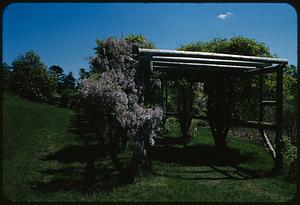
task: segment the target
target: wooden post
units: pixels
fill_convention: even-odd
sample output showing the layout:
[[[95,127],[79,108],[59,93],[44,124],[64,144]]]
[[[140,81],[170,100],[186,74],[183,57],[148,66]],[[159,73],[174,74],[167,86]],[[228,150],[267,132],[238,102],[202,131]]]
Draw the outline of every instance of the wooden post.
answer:
[[[151,88],[151,79],[150,81],[151,73],[151,62],[146,61],[143,65],[144,67],[144,104],[145,106],[149,106],[152,105],[153,101],[155,101],[155,99],[152,99],[155,97],[155,93]],[[152,153],[151,146],[149,140],[150,139],[145,138],[137,143],[141,145],[142,145],[143,149],[145,149],[147,153],[144,164],[145,168],[149,171],[151,171],[152,167],[151,151]],[[137,163],[140,163],[140,158],[143,158],[143,153],[138,150],[134,150],[135,154],[141,156],[136,156]],[[133,163],[134,171],[135,174],[138,170],[138,166],[140,165],[136,165],[137,164]],[[135,167],[134,167],[135,165],[137,166]]]
[[[260,73],[259,78],[259,82],[260,90],[259,88],[260,93],[259,100],[259,122],[262,122],[264,117],[263,114],[264,114],[263,111],[264,108],[263,107],[262,100],[263,102],[263,75],[264,74]]]
[[[178,114],[181,129],[183,144],[187,144],[189,141],[191,137],[189,131],[192,119],[192,89],[190,84],[188,85],[183,85],[179,86],[179,101],[178,108],[179,116]]]
[[[168,82],[166,79],[162,85],[162,89],[165,88],[165,100],[163,97],[163,109],[164,113],[163,118],[163,131],[165,131],[165,124],[167,119],[167,115],[166,114],[164,114],[168,112],[167,108],[168,98],[168,91],[167,93]],[[163,89],[162,92],[164,95]]]
[[[286,65],[285,63],[284,65],[278,68],[276,75],[276,133],[275,137],[276,151],[275,168],[275,172],[279,174],[282,170],[283,162],[283,157],[282,153],[283,149],[283,143],[282,136],[283,130],[282,132],[283,126],[282,124],[283,120],[283,72],[283,66],[287,66]]]
[[[144,72],[143,73],[144,92],[143,95],[144,93],[144,103],[146,106],[150,104],[151,98],[150,100],[151,96],[151,92],[150,79],[150,72],[151,66],[147,62],[143,62],[141,65]]]
[[[165,89],[165,111],[168,112],[168,83],[166,80]]]

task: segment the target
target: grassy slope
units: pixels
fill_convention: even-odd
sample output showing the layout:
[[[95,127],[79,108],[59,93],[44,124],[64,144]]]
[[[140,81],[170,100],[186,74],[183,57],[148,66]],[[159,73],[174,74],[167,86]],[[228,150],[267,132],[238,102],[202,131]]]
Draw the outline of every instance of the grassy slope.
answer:
[[[116,175],[109,160],[102,159],[96,163],[96,183],[89,189],[82,188],[84,168],[85,164],[80,162],[64,163],[59,163],[55,161],[44,161],[40,159],[44,156],[50,154],[67,146],[78,143],[75,135],[68,131],[72,127],[71,120],[74,114],[71,110],[33,103],[19,98],[10,94],[4,94],[4,101],[3,180],[4,195],[8,198],[15,201],[286,201],[292,198],[296,190],[296,185],[287,183],[280,178],[260,178],[238,171],[237,168],[259,173],[269,171],[274,164],[264,149],[254,144],[229,137],[229,146],[241,151],[241,155],[246,156],[247,160],[237,164],[237,167],[215,163],[213,160],[205,163],[198,160],[208,158],[215,153],[210,151],[213,143],[209,131],[205,129],[201,129],[188,147],[174,146],[165,152],[159,152],[154,164],[154,174],[139,178],[135,184],[118,186],[114,181]],[[172,127],[171,123],[169,137],[176,136],[178,132],[178,127]],[[199,143],[208,148],[208,152],[198,150]],[[168,151],[173,155],[182,153],[182,155],[166,158]],[[178,149],[178,152],[172,152],[172,149]]]

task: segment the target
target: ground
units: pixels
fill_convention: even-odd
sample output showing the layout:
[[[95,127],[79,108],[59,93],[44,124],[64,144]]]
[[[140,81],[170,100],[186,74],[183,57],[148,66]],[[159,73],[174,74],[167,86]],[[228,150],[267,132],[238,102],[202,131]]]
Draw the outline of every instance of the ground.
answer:
[[[92,183],[85,180],[86,153],[95,154],[92,149],[85,149],[83,145],[80,132],[84,132],[83,126],[81,130],[76,129],[76,114],[72,110],[27,101],[9,93],[5,93],[3,109],[3,186],[4,196],[10,201],[103,201],[107,202],[118,201],[214,201],[233,202],[290,201],[296,194],[296,184],[288,182],[282,177],[267,177],[263,175],[269,172],[274,165],[272,159],[263,147],[248,141],[238,139],[231,134],[228,138],[228,143],[231,151],[227,153],[229,159],[215,149],[211,135],[207,128],[202,128],[197,131],[195,136],[187,146],[175,144],[167,146],[161,146],[167,142],[174,142],[174,138],[178,136],[178,128],[172,120],[168,122],[164,140],[158,140],[153,157],[153,173],[139,177],[135,183],[131,184],[120,183],[120,177],[113,167],[109,158],[99,156],[95,164],[95,178]]]

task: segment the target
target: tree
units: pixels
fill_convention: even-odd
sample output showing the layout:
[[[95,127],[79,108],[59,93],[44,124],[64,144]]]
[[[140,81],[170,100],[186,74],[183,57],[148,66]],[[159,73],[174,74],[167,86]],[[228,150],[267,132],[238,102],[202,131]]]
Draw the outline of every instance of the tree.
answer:
[[[152,49],[156,48],[155,44],[146,38],[144,35],[141,34],[137,35],[131,34],[127,36],[124,39],[126,42],[131,43],[136,46],[140,48],[145,48]]]
[[[90,77],[83,79],[81,92],[85,101],[85,110],[90,115],[92,120],[90,123],[95,125],[99,133],[97,133],[100,139],[107,142],[110,147],[111,157],[116,168],[120,169],[120,165],[116,161],[116,154],[120,152],[119,145],[123,141],[122,145],[126,144],[129,137],[133,144],[133,156],[132,165],[129,174],[134,177],[139,167],[143,162],[145,158],[149,155],[149,148],[154,142],[153,138],[159,126],[162,116],[162,111],[161,107],[149,108],[143,103],[143,87],[136,83],[140,81],[138,73],[143,71],[137,70],[137,60],[133,54],[133,50],[135,45],[131,42],[121,39],[110,38],[105,41],[102,41],[101,44],[97,43],[96,56],[92,58],[92,63],[93,73]]]
[[[65,76],[63,69],[64,68],[60,68],[62,67],[56,65],[52,65],[49,69],[50,75],[55,79],[56,83],[56,88],[59,94],[60,92],[61,94],[61,88],[62,90],[63,83]]]
[[[89,72],[84,69],[86,68],[80,68],[79,73],[79,81],[81,81],[86,78],[90,76]]]
[[[9,66],[5,63],[3,63],[2,66],[2,75],[3,87],[4,89],[8,89],[10,87],[11,75],[11,67]]]
[[[72,72],[69,72],[63,79],[63,88],[66,89],[75,89],[76,79],[74,77]]]
[[[73,104],[77,104],[73,101],[77,101],[77,97],[76,92],[77,92],[75,87],[76,83],[76,79],[74,77],[72,72],[69,72],[68,74],[64,76],[62,84],[61,95],[61,100],[62,106],[71,108],[73,107],[75,107],[71,105]]]
[[[216,38],[207,42],[203,42],[201,41],[194,43],[190,43],[185,45],[181,45],[177,50],[195,51],[204,52],[227,53],[225,54],[247,55],[252,56],[271,57],[275,57],[270,52],[268,47],[262,42],[257,42],[256,40],[247,38],[242,36],[236,36],[229,39],[223,38],[225,39],[217,38]]]
[[[41,101],[49,101],[55,88],[55,81],[50,75],[47,70],[45,65],[37,54],[32,51],[29,51],[23,55],[21,55],[13,61],[12,65],[13,69],[11,78],[12,90],[19,94],[21,96],[28,98],[32,100]]]

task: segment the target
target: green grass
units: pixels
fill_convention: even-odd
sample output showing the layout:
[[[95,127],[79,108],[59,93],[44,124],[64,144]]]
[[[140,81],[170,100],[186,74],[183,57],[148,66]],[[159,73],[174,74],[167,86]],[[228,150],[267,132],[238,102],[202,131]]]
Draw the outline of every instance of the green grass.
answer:
[[[70,110],[42,104],[33,103],[5,92],[4,98],[3,177],[3,188],[4,194],[9,200],[16,201],[130,201],[222,201],[249,202],[272,201],[289,201],[294,197],[296,190],[296,185],[284,181],[282,177],[263,177],[259,175],[271,170],[274,164],[268,153],[261,147],[253,143],[244,141],[231,136],[227,137],[229,146],[235,152],[231,153],[233,164],[221,164],[218,159],[221,155],[214,150],[213,141],[208,129],[199,129],[187,147],[180,145],[165,147],[158,147],[153,161],[154,169],[153,173],[138,178],[135,183],[122,185],[118,183],[118,173],[113,167],[109,159],[105,158],[98,160],[95,165],[96,176],[93,185],[85,186],[84,175],[85,162],[78,160],[68,162],[60,162],[52,160],[41,160],[46,156],[73,145],[79,146],[83,144],[72,130],[75,113]],[[168,124],[169,132],[164,135],[174,138],[178,136],[178,127],[174,122]],[[78,153],[79,157],[84,153]]]

